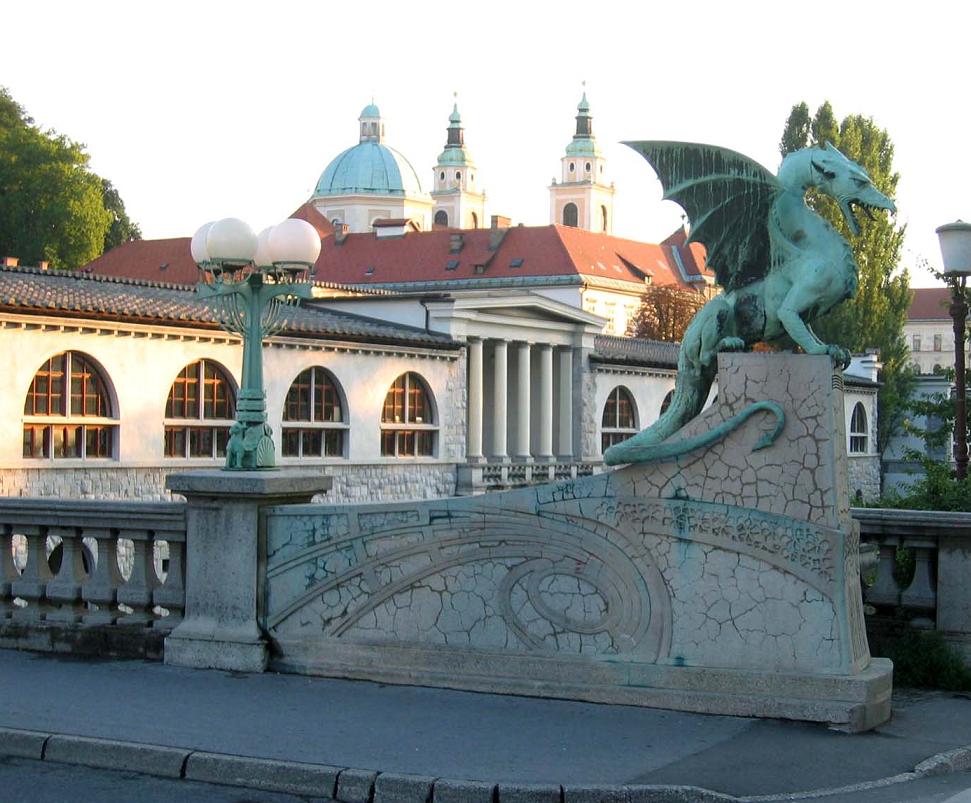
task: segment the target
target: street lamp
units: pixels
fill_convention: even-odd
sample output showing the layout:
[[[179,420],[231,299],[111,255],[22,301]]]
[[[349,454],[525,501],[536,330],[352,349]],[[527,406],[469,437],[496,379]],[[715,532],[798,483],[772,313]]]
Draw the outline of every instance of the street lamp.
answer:
[[[964,344],[966,336],[966,323],[968,308],[965,289],[967,278],[971,273],[971,224],[959,220],[936,228],[939,238],[944,266],[944,276],[952,290],[952,302],[949,310],[953,321],[955,342],[955,367],[956,397],[954,453],[957,479],[962,480],[967,476],[968,456],[966,402],[965,356]]]
[[[242,336],[243,342],[242,382],[237,405],[237,419],[231,428],[226,450],[226,469],[234,470],[274,468],[275,456],[271,427],[267,423],[262,364],[262,341],[282,327],[285,308],[299,299],[312,297],[312,285],[308,280],[310,271],[320,252],[320,239],[316,230],[303,220],[289,219],[256,235],[244,221],[229,218],[201,226],[192,238],[190,251],[201,272],[196,294],[212,309],[224,329]]]

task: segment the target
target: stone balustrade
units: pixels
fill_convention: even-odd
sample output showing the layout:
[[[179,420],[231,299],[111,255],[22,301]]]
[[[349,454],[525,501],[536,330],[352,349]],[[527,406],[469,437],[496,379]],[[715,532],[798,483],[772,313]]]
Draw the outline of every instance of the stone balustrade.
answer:
[[[508,461],[473,464],[459,467],[458,490],[459,494],[467,494],[540,484],[567,479],[590,476],[602,471],[602,462],[584,461],[533,463]]]
[[[852,512],[861,529],[861,543],[876,546],[875,576],[865,592],[865,601],[872,607],[877,618],[904,615],[913,627],[938,630],[971,661],[971,513],[855,508]],[[906,550],[913,569],[897,564],[900,549]]]
[[[107,627],[125,629],[130,637],[137,629],[157,632],[157,641],[182,620],[185,604],[185,508],[184,504],[4,498],[0,499],[0,645],[72,651],[81,631]],[[85,642],[95,650],[91,638]]]

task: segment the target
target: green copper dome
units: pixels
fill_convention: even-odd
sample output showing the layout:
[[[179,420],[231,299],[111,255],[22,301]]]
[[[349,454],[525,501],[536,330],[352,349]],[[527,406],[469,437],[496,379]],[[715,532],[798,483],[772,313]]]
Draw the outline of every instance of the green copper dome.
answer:
[[[416,172],[406,158],[394,149],[375,141],[364,141],[342,152],[327,166],[321,175],[315,190],[315,196],[334,196],[356,194],[415,196],[423,192]]]

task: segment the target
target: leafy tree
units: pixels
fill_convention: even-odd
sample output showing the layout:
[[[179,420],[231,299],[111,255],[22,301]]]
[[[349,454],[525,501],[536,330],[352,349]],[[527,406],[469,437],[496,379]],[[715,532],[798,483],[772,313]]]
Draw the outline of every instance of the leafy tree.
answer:
[[[140,235],[138,227],[129,220],[116,190],[89,169],[89,158],[83,146],[56,132],[41,130],[4,88],[0,87],[0,254],[20,257],[21,264],[30,265],[45,260],[53,267],[74,268],[85,264],[102,253],[105,247]]]
[[[891,437],[903,424],[914,382],[903,330],[912,295],[907,270],[898,270],[905,229],[886,214],[877,214],[872,220],[862,215],[860,237],[852,237],[835,200],[811,192],[806,202],[836,228],[850,244],[859,267],[859,288],[855,298],[845,302],[814,323],[813,328],[822,340],[839,344],[859,353],[870,347],[879,347],[883,368],[880,375],[881,387],[878,398],[878,449],[883,452]],[[783,155],[803,147],[831,143],[866,170],[876,187],[890,198],[894,197],[899,175],[893,169],[893,145],[887,132],[876,125],[872,119],[857,115],[848,116],[838,123],[829,102],[824,102],[810,120],[808,107],[804,102],[793,106],[779,145]]]
[[[125,242],[143,239],[140,227],[129,219],[123,202],[117,190],[108,179],[102,179],[103,197],[104,206],[111,216],[111,221],[106,233],[102,251],[105,252]]]
[[[670,342],[680,342],[689,323],[695,314],[705,303],[705,296],[695,291],[681,288],[675,285],[652,285],[644,292],[640,306],[630,321],[628,327],[628,336]]]

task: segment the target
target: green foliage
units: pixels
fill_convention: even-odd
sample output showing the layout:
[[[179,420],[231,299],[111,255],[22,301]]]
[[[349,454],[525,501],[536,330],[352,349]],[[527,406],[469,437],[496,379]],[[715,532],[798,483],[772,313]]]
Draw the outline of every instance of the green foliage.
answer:
[[[813,328],[824,342],[837,343],[858,353],[873,347],[879,348],[883,368],[880,375],[877,446],[882,453],[891,437],[903,424],[914,382],[903,330],[911,300],[908,272],[898,270],[905,230],[884,213],[871,219],[861,215],[861,236],[852,237],[835,200],[811,193],[806,201],[836,228],[850,244],[859,267],[859,287],[857,295],[814,322]],[[780,144],[783,156],[799,148],[830,142],[867,171],[877,189],[893,199],[900,174],[893,171],[893,145],[887,132],[877,127],[873,120],[859,115],[848,116],[838,124],[829,102],[825,102],[811,119],[805,102],[794,106],[785,127]]]
[[[126,216],[123,203],[111,184],[90,171],[84,146],[56,132],[41,130],[4,88],[0,87],[0,254],[19,257],[23,265],[35,265],[45,259],[53,267],[74,268],[85,264],[102,253],[106,247],[141,236],[138,228]]]
[[[961,655],[936,632],[905,629],[898,633],[874,635],[869,638],[871,654],[892,659],[894,666],[894,686],[934,688],[955,691],[971,691],[971,670],[965,665]]]
[[[874,507],[962,512],[971,512],[971,476],[959,481],[948,464],[932,460],[918,453],[911,453],[907,456],[921,462],[925,474],[909,485],[903,494],[891,493],[885,494]]]

